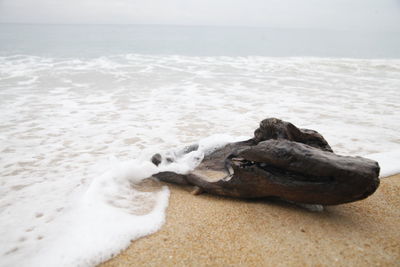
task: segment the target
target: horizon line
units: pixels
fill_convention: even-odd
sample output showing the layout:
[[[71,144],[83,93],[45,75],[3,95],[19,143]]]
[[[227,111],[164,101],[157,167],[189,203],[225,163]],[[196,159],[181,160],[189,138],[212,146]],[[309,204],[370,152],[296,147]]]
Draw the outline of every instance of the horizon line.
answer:
[[[165,24],[157,23],[89,23],[64,23],[56,22],[58,23],[40,22],[0,22],[0,25],[38,25],[61,26],[72,26],[76,25],[87,26],[150,26],[173,27],[205,27],[228,28],[255,28],[259,29],[262,28],[266,29],[291,30],[304,30],[327,31],[352,32],[372,32],[377,33],[381,32],[388,33],[399,33],[400,30],[397,31],[393,29],[383,31],[375,29],[374,30],[364,29],[338,29],[333,28],[303,27],[297,27],[277,26],[249,25],[227,25],[205,24],[177,24],[169,23]]]

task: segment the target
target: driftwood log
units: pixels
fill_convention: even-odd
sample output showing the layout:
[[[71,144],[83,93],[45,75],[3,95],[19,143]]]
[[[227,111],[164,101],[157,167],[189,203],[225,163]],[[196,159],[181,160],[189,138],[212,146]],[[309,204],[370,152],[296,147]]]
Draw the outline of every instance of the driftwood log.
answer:
[[[307,204],[335,205],[364,199],[374,193],[379,185],[379,166],[377,162],[365,158],[357,157],[341,156],[334,153],[325,139],[316,131],[298,128],[292,124],[275,118],[262,120],[259,128],[254,132],[254,137],[246,141],[231,143],[205,156],[201,163],[191,172],[184,175],[171,172],[161,172],[153,176],[163,181],[181,184],[197,186],[198,192],[203,191],[213,194],[232,197],[247,198],[277,197],[289,201]],[[164,158],[159,154],[155,154],[151,160],[156,166],[163,161],[172,161],[173,159]],[[194,145],[185,149],[184,154],[198,149],[198,146]]]

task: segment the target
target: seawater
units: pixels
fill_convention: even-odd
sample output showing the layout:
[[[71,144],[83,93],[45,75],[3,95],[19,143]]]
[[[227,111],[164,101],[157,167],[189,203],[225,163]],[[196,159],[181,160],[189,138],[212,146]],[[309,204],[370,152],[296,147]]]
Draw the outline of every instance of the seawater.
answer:
[[[90,58],[113,54],[125,54],[129,53],[170,55],[172,54],[198,56],[250,56],[297,57],[301,56],[324,57],[369,58],[400,58],[400,32],[372,31],[349,31],[310,29],[251,27],[182,26],[164,25],[59,25],[39,24],[35,25],[23,24],[0,24],[0,56],[20,54],[24,54],[53,57],[71,57]]]
[[[42,50],[25,44],[28,48],[16,45],[3,49],[0,59],[0,232],[0,266],[92,266],[110,258],[137,238],[157,231],[164,223],[169,193],[168,188],[153,180],[144,179],[159,171],[169,169],[184,173],[195,167],[205,153],[225,143],[250,137],[260,121],[268,117],[276,117],[293,122],[297,126],[314,129],[324,135],[337,154],[368,156],[379,160],[384,166],[385,176],[399,171],[392,159],[399,156],[400,144],[398,129],[400,105],[400,59],[366,59],[301,57],[173,55],[158,53],[114,53],[102,51],[103,55],[81,56],[77,37],[77,44],[59,51],[46,41],[42,45],[53,52],[45,56]],[[148,161],[153,153],[173,150],[201,140],[199,151],[181,159],[173,166],[154,166]]]

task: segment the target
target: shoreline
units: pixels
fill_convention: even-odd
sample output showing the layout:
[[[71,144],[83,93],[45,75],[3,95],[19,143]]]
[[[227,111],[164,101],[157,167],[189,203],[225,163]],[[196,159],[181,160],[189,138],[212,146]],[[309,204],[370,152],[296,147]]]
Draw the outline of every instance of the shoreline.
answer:
[[[205,194],[195,196],[189,193],[191,189],[168,184],[171,194],[165,225],[155,234],[133,241],[129,247],[117,256],[101,264],[102,267],[121,266],[142,266],[146,265],[157,266],[209,265],[224,266],[230,265],[261,266],[340,265],[362,266],[379,265],[394,266],[400,262],[400,220],[400,173],[380,180],[382,184],[373,195],[362,201],[336,206],[327,206],[323,212],[311,212],[300,207],[279,201],[261,200],[245,200],[226,198]]]

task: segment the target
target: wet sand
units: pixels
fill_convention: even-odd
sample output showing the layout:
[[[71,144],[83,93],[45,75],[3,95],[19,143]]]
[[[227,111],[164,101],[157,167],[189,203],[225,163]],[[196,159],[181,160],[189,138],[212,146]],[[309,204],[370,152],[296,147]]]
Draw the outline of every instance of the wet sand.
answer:
[[[380,180],[381,184],[376,193],[365,200],[345,205],[326,207],[323,212],[311,212],[296,206],[277,201],[247,201],[218,197],[205,194],[194,196],[188,192],[192,189],[170,185],[171,194],[166,223],[159,232],[132,242],[129,248],[116,257],[102,264],[103,267],[120,266],[285,266],[345,266],[400,266],[400,174]]]

